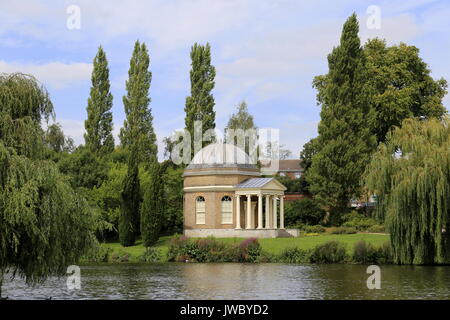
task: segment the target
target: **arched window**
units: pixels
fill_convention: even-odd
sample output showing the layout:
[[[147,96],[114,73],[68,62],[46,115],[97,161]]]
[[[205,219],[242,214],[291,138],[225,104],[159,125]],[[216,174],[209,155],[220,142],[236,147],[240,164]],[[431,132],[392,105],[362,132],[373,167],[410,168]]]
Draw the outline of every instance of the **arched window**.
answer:
[[[205,198],[201,196],[200,196],[196,198],[196,224],[205,224],[205,218],[206,214],[205,207]]]
[[[232,201],[231,197],[227,196],[224,196],[221,201],[222,225],[223,224],[232,224]]]

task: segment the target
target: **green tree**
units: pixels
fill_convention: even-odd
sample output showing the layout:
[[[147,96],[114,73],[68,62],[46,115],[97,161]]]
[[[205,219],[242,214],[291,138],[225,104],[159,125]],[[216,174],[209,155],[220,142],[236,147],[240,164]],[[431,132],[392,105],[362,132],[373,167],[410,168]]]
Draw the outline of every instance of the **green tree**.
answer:
[[[54,112],[53,105],[50,99],[47,91],[33,76],[17,73],[12,74],[0,74],[0,138],[5,146],[13,148],[17,154],[26,156],[35,159],[44,157],[44,146],[42,142],[44,136],[44,132],[41,127],[41,122],[44,118],[47,122],[51,116],[54,118]]]
[[[129,78],[126,82],[127,95],[123,97],[123,101],[126,117],[123,128],[120,131],[120,138],[122,146],[126,149],[131,150],[133,144],[137,143],[138,149],[137,155],[139,163],[143,162],[148,166],[157,161],[157,152],[156,135],[152,124],[153,118],[149,105],[151,100],[149,96],[149,90],[152,77],[152,73],[149,70],[150,58],[145,44],[136,41],[133,52],[128,73]]]
[[[191,68],[190,72],[191,90],[191,95],[186,98],[185,111],[185,128],[190,133],[192,141],[192,150],[191,155],[195,151],[194,146],[194,123],[197,119],[202,121],[202,135],[209,129],[215,130],[215,114],[214,107],[215,103],[214,98],[211,92],[215,85],[214,79],[216,74],[215,67],[211,65],[211,48],[208,42],[205,46],[203,46],[196,43],[191,47]],[[208,145],[212,141],[202,141],[201,147]]]
[[[79,146],[72,154],[60,160],[58,164],[61,172],[67,175],[72,186],[77,189],[82,188],[87,189],[91,189],[95,187],[99,187],[107,177],[107,173],[108,169],[103,159],[97,156],[84,146]]]
[[[40,126],[42,117],[47,118],[53,113],[52,105],[45,90],[34,77],[20,74],[0,75],[0,226],[0,295],[3,276],[6,272],[23,277],[27,283],[32,284],[43,280],[50,275],[61,275],[65,273],[68,266],[74,263],[94,244],[95,238],[92,232],[91,214],[85,200],[75,192],[53,162],[41,159],[44,142],[43,130]]]
[[[313,156],[317,153],[318,149],[318,139],[316,138],[312,138],[311,140],[304,144],[302,151],[300,153],[301,166],[302,166],[304,174],[308,174],[307,173],[312,164],[312,160]]]
[[[316,225],[322,222],[325,216],[325,213],[313,199],[307,198],[302,199],[286,203],[285,218],[285,224],[288,226],[295,226],[299,224]]]
[[[145,190],[143,202],[142,203],[140,212],[141,216],[141,234],[144,247],[149,247],[153,245],[158,241],[161,229],[165,206],[165,198],[164,185],[161,164],[155,163],[152,168],[151,179],[149,187]]]
[[[256,134],[252,137],[244,132],[247,130],[256,129],[253,116],[249,113],[247,103],[243,100],[237,107],[237,112],[231,115],[226,128],[227,132],[227,142],[239,146],[239,137],[236,135],[240,134],[245,135],[241,143],[245,144],[244,145],[244,150],[248,155],[251,151],[257,143],[256,138],[257,138]],[[231,135],[229,130],[234,130],[234,135]],[[237,130],[242,130],[241,133]]]
[[[86,132],[84,135],[86,147],[92,152],[102,155],[111,153],[114,149],[114,139],[112,133],[113,127],[111,110],[113,101],[113,97],[110,91],[109,72],[107,59],[103,48],[100,46],[96,55],[93,61],[93,68],[91,80],[92,84],[90,91],[90,96],[88,99],[87,113],[88,117],[85,123]]]
[[[227,129],[240,129],[245,130],[252,129],[256,129],[253,116],[249,113],[247,103],[243,100],[237,107],[237,111],[236,113],[231,115],[228,122],[227,127]]]
[[[121,213],[119,219],[119,241],[124,246],[130,246],[134,245],[136,236],[137,236],[139,229],[139,209],[141,200],[140,189],[140,184],[137,151],[137,146],[133,146],[129,155],[127,174],[125,178],[121,195]]]
[[[58,123],[54,123],[48,127],[45,133],[44,140],[47,147],[54,152],[58,153],[65,152],[73,152],[75,148],[73,139],[65,136],[60,124]]]
[[[376,194],[378,203],[377,210],[378,219],[384,220],[387,228],[390,233],[393,252],[394,262],[404,264],[417,264],[450,263],[450,118],[446,117],[444,120],[432,119],[427,120],[411,119],[404,120],[401,127],[396,128],[388,134],[386,143],[381,143],[377,151],[374,155],[366,171],[366,184],[369,190]]]
[[[164,175],[164,186],[166,197],[166,203],[168,204],[165,209],[165,213],[163,217],[162,230],[164,232],[171,233],[180,233],[183,229],[183,202],[184,198],[183,185],[183,175],[184,169],[181,167],[169,166],[165,165],[166,169]]]
[[[349,200],[360,192],[360,178],[368,162],[375,145],[375,139],[371,134],[367,124],[370,117],[370,111],[368,106],[366,88],[364,84],[365,77],[364,68],[364,56],[358,35],[359,27],[355,13],[344,24],[339,46],[335,47],[328,57],[329,73],[325,76],[315,77],[314,85],[318,90],[318,102],[322,105],[321,120],[319,124],[318,151],[312,158],[312,164],[308,172],[307,179],[310,185],[310,190],[328,211],[332,222],[337,222],[341,213],[347,210]]]
[[[431,72],[427,65],[419,56],[419,49],[402,43],[398,45],[387,47],[385,40],[371,39],[364,45],[364,53],[366,57],[367,82],[370,89],[370,102],[374,112],[371,127],[379,142],[384,142],[387,133],[393,126],[400,126],[403,120],[410,117],[427,118],[435,117],[442,118],[447,111],[441,102],[446,93],[447,83],[444,79],[435,80],[430,76]]]

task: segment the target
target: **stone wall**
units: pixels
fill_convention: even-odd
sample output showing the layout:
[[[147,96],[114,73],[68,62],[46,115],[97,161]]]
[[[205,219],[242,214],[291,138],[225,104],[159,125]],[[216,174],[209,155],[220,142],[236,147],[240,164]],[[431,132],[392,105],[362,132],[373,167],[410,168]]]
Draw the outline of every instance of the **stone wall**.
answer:
[[[241,238],[276,238],[282,236],[287,230],[274,229],[262,230],[246,230],[224,229],[198,229],[186,230],[185,228],[184,235],[188,237],[197,237],[201,238],[211,236],[218,238],[230,238],[234,237]]]

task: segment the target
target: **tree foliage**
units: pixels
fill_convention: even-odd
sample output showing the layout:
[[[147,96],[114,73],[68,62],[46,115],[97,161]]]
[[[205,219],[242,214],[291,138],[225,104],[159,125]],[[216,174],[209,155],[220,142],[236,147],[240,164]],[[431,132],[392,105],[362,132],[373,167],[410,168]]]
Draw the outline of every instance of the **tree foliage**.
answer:
[[[441,102],[446,93],[447,83],[444,79],[435,80],[430,76],[431,72],[427,65],[420,57],[418,48],[401,43],[387,48],[385,41],[377,38],[368,41],[364,46],[365,64],[367,75],[367,82],[370,92],[370,103],[373,110],[371,124],[372,132],[376,135],[378,143],[385,141],[386,135],[393,126],[400,126],[404,119],[414,117],[429,118],[433,117],[442,118],[447,111]]]
[[[194,123],[197,119],[202,121],[202,134],[211,129],[215,129],[215,114],[214,107],[215,103],[214,98],[211,92],[215,85],[214,79],[216,74],[215,67],[211,65],[211,48],[208,42],[205,46],[203,46],[196,43],[192,46],[190,55],[191,59],[190,81],[191,83],[191,95],[186,98],[185,109],[185,128],[190,133],[192,141],[192,153],[194,150]],[[210,143],[206,141],[201,143],[203,148]]]
[[[34,283],[46,278],[49,274],[63,274],[69,265],[75,263],[93,242],[90,213],[86,201],[75,193],[68,182],[59,172],[57,168],[52,162],[40,160],[33,161],[23,156],[16,155],[14,151],[9,150],[0,142],[0,261],[0,269],[10,268],[13,272],[25,277],[28,283]]]
[[[46,90],[31,76],[19,74],[0,75],[0,226],[0,290],[4,272],[10,270],[12,274],[24,277],[28,283],[36,283],[51,275],[65,273],[67,267],[77,261],[89,248],[95,239],[92,232],[91,216],[87,202],[73,190],[65,176],[61,175],[54,162],[41,159],[44,142],[44,135],[40,124],[43,117],[47,119],[54,112]]]
[[[129,154],[127,174],[125,178],[121,195],[121,213],[119,219],[119,241],[124,246],[130,246],[134,245],[136,237],[139,231],[139,209],[141,200],[140,187],[139,171],[137,153],[137,148],[135,145]]]
[[[82,188],[91,189],[95,187],[99,187],[107,177],[107,168],[105,165],[105,161],[93,153],[85,146],[79,146],[74,152],[67,157],[63,158],[58,164],[62,173],[68,175],[71,183],[74,188]]]
[[[401,128],[395,128],[388,136],[386,143],[381,143],[366,171],[366,182],[368,189],[374,192],[377,196],[378,205],[377,210],[378,217],[386,221],[386,225],[391,235],[394,259],[395,263],[412,264],[450,263],[450,120],[447,116],[444,120],[430,119],[425,121],[416,119],[407,119],[403,121]]]
[[[246,130],[257,129],[254,120],[253,116],[249,113],[247,103],[243,100],[237,107],[237,112],[231,115],[228,122],[226,129],[226,135],[227,142],[239,146],[243,143],[243,151],[250,155],[253,148],[257,147],[256,134],[252,137],[250,132],[247,133]]]
[[[166,169],[164,175],[164,186],[166,197],[166,203],[167,205],[165,209],[162,224],[162,232],[173,233],[181,233],[183,229],[183,202],[184,198],[183,183],[183,175],[184,169],[181,167],[170,166],[164,165]]]
[[[305,174],[307,173],[312,164],[312,160],[313,156],[318,152],[319,145],[318,147],[318,140],[317,138],[313,138],[306,143],[305,143],[302,150],[300,154],[301,165],[303,169]]]
[[[17,154],[33,158],[42,158],[43,154],[43,145],[42,141],[44,133],[41,127],[41,120],[45,119],[48,121],[50,117],[54,117],[54,112],[53,105],[49,97],[47,90],[32,76],[18,73],[12,74],[0,74],[0,138],[5,146],[13,148]]]
[[[152,166],[151,180],[149,186],[145,191],[143,201],[140,209],[141,219],[141,234],[144,247],[147,247],[154,245],[159,239],[165,207],[165,197],[163,175],[163,170],[160,164],[157,163]]]
[[[150,60],[146,44],[136,41],[133,52],[128,73],[129,78],[126,82],[127,95],[123,97],[123,101],[126,117],[123,128],[120,131],[121,146],[128,150],[132,150],[132,145],[136,143],[138,147],[137,155],[139,162],[143,162],[148,166],[157,160],[157,154],[156,135],[152,124],[153,118],[149,105],[151,100],[149,96],[149,91],[152,75],[149,69]]]
[[[247,103],[243,100],[237,107],[237,112],[231,115],[228,121],[227,128],[228,129],[240,129],[245,130],[252,129],[256,129],[253,116],[249,113]]]
[[[93,61],[93,68],[91,80],[92,84],[90,91],[90,96],[88,99],[87,113],[88,117],[85,123],[86,134],[84,135],[86,147],[92,152],[98,155],[110,154],[114,149],[114,139],[112,134],[113,126],[111,109],[113,101],[113,97],[110,91],[109,72],[107,59],[103,48],[100,46],[96,55]]]
[[[45,145],[52,151],[56,153],[67,152],[73,152],[75,148],[73,138],[65,136],[60,124],[59,123],[55,123],[47,127],[44,137]]]
[[[299,224],[316,225],[322,222],[325,216],[324,210],[312,199],[308,198],[302,199],[286,203],[285,216],[285,224],[289,226],[294,226]]]
[[[329,73],[325,76],[315,77],[314,84],[318,91],[317,98],[322,107],[319,128],[319,134],[317,138],[318,150],[312,159],[312,164],[308,172],[307,179],[310,185],[310,190],[315,196],[330,211],[332,220],[345,210],[351,197],[358,194],[360,190],[360,178],[375,146],[375,138],[371,135],[368,125],[370,114],[364,82],[364,56],[358,35],[359,27],[355,13],[344,24],[339,46],[335,47],[328,57]]]

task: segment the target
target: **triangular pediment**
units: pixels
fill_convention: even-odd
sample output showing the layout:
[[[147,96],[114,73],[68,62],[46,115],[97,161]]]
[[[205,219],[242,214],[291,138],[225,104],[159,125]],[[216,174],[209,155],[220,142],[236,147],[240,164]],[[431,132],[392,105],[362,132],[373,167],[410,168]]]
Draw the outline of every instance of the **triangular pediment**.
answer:
[[[284,191],[287,189],[284,185],[274,178],[273,179],[264,185],[261,189],[266,190],[277,190]]]

